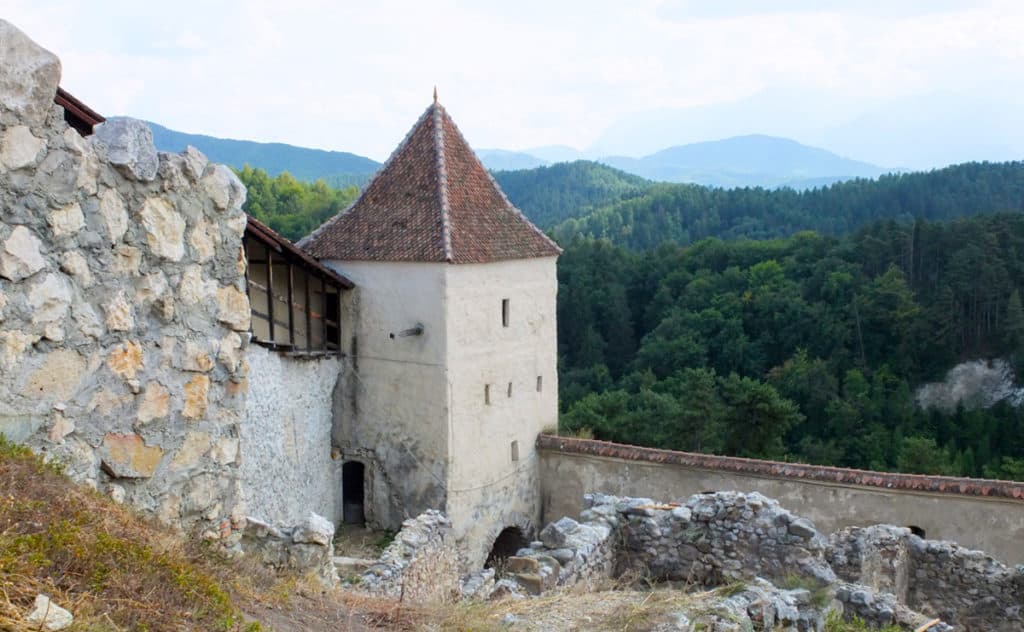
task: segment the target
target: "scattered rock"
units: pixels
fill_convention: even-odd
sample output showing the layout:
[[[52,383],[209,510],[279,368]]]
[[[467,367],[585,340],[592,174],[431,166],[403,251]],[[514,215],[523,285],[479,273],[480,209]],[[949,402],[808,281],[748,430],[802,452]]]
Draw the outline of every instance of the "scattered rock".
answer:
[[[26,622],[32,625],[52,631],[62,630],[72,625],[74,619],[72,613],[53,602],[47,595],[39,594],[35,599],[33,611],[26,618]]]

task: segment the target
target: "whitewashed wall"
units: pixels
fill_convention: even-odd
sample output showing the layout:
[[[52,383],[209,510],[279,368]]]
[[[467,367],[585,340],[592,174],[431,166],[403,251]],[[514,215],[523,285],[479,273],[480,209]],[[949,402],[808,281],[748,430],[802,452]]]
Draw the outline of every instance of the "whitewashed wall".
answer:
[[[341,463],[332,458],[333,393],[343,371],[343,363],[339,358],[303,359],[291,358],[252,344],[246,355],[250,368],[245,423],[241,425],[242,484],[248,515],[272,524],[290,525],[299,524],[313,511],[337,524],[341,519]]]
[[[447,510],[469,565],[483,563],[495,538],[504,527],[517,526],[529,532],[540,519],[539,485],[535,441],[542,429],[557,424],[557,406],[556,257],[448,266],[446,283],[449,379],[451,398],[451,461]],[[508,327],[503,326],[502,299],[509,299]],[[517,444],[518,460],[513,461],[512,442]],[[485,385],[490,386],[490,403],[485,402]]]

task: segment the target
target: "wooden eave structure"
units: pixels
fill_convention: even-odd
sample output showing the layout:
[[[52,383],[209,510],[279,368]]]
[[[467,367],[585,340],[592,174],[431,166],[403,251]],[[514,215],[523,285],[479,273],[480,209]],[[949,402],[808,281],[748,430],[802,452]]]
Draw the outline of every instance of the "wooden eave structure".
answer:
[[[341,309],[341,293],[354,288],[354,284],[348,279],[320,263],[289,240],[248,214],[243,244],[247,259],[246,280],[251,309],[253,342],[274,350],[300,356],[336,355],[342,352]]]
[[[312,257],[289,240],[250,215],[247,216],[246,236],[260,241],[284,257],[290,257],[301,262],[301,265],[311,268],[314,274],[325,277],[328,281],[342,289],[349,290],[355,287],[353,282],[322,264]]]
[[[66,122],[83,136],[88,136],[93,133],[95,125],[106,121],[104,117],[62,88],[58,87],[54,100],[55,103],[63,108],[65,113],[64,117]]]

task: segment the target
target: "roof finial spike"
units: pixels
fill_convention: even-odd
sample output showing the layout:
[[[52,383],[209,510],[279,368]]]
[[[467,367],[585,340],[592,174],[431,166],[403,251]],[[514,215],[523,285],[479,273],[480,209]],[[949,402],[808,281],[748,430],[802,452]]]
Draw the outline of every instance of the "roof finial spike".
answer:
[[[433,92],[433,100],[436,105],[438,102],[438,94],[437,87],[435,84]]]

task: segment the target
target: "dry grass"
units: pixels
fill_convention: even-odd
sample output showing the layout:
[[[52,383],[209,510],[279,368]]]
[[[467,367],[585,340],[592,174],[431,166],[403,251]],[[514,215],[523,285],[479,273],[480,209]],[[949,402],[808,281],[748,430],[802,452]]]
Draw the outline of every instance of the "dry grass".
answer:
[[[70,484],[57,468],[44,464],[27,450],[0,439],[0,626],[17,629],[38,593],[46,593],[58,604],[73,612],[80,629],[204,629],[215,630],[258,629],[258,624],[245,624],[224,583],[226,569],[199,545],[187,543],[90,490]]]
[[[493,602],[466,602],[457,604],[445,613],[438,613],[435,621],[425,622],[421,629],[432,630],[486,631],[507,629],[504,620],[509,614],[516,619],[515,629],[534,631],[609,631],[629,632],[650,629],[660,623],[667,622],[670,614],[700,608],[701,603],[714,596],[715,592],[693,592],[683,589],[664,586],[651,590],[638,590],[615,583],[607,582],[595,584],[581,584],[552,591],[535,598],[520,600],[509,599]]]

